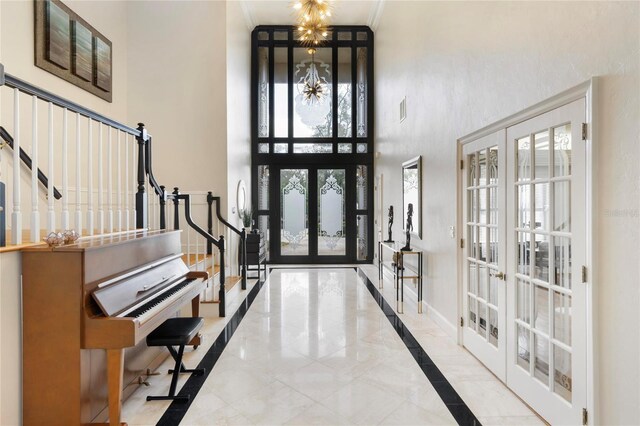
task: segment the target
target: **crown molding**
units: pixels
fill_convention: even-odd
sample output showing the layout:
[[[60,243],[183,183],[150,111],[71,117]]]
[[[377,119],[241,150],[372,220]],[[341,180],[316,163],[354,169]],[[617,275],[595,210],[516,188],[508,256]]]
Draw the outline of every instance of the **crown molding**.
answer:
[[[368,26],[374,31],[376,31],[382,14],[384,8],[384,4],[385,0],[375,0],[372,5],[370,11],[368,22]]]
[[[250,31],[254,29],[256,25],[248,3],[246,0],[240,0],[239,2],[242,10],[245,21],[245,23]]]

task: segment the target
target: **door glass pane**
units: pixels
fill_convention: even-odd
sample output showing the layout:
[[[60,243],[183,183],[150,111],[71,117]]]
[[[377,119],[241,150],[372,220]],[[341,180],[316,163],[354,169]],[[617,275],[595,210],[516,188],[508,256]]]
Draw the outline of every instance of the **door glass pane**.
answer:
[[[281,255],[308,255],[308,211],[307,207],[308,203],[308,170],[300,169],[283,169],[280,174],[281,182],[281,219],[282,223],[281,242]]]
[[[497,292],[499,287],[498,286],[498,278],[495,277],[497,270],[493,269],[489,269],[489,274],[488,299],[490,304],[495,305],[493,306],[498,306],[498,296]]]
[[[554,274],[555,284],[564,288],[571,289],[571,242],[570,238],[564,237],[553,237],[554,245]]]
[[[258,50],[258,137],[269,137],[269,49],[266,47],[260,47]]]
[[[258,152],[261,154],[268,154],[269,152],[269,144],[267,143],[259,143],[258,146]]]
[[[479,280],[478,285],[478,297],[483,298],[481,299],[486,299],[487,289],[486,291],[487,285],[487,278],[488,270],[486,266],[482,265],[478,265],[478,276]]]
[[[477,295],[477,266],[475,262],[470,262],[469,265],[469,275],[468,279],[469,279],[468,289],[469,293],[474,294],[472,295]]]
[[[489,342],[496,347],[498,346],[498,318],[497,311],[493,309],[489,308],[489,329],[488,338]]]
[[[318,197],[318,255],[345,255],[345,211],[344,194],[345,170],[322,169],[317,171]]]
[[[550,161],[549,138],[549,131],[544,131],[534,135],[535,145],[534,144],[535,156],[535,172],[534,174],[536,179],[544,179],[549,178],[549,165]]]
[[[478,185],[485,185],[487,184],[486,180],[487,172],[487,157],[486,150],[483,150],[478,153],[478,163],[479,181]]]
[[[559,347],[554,345],[554,391],[568,402],[571,402],[572,398],[572,382],[571,359],[571,354]]]
[[[549,317],[548,313],[549,299],[549,290],[546,288],[541,286],[535,285],[534,288],[534,327],[539,330],[548,333],[549,327]]]
[[[534,234],[536,239],[534,248],[535,258],[534,278],[547,282],[549,281],[549,237],[546,235]]]
[[[554,231],[569,232],[571,229],[571,194],[570,181],[561,181],[553,183],[554,189]]]
[[[331,48],[317,48],[313,49],[301,48],[294,48],[294,88],[293,92],[294,112],[294,137],[332,137],[332,122],[331,118],[332,104],[332,57]]]
[[[469,225],[468,228],[468,234],[467,234],[469,242],[468,249],[468,256],[475,259],[477,255],[478,248],[477,243],[477,226]]]
[[[367,137],[367,102],[368,104],[367,88],[368,84],[367,79],[367,48],[358,48],[357,51],[357,137]]]
[[[479,213],[478,222],[482,224],[488,224],[487,209],[487,192],[488,192],[486,188],[480,188],[478,191]]]
[[[527,184],[517,186],[517,191],[518,221],[515,227],[523,228],[525,229],[530,227],[531,223],[531,202],[530,193],[531,185]]]
[[[517,279],[516,288],[516,317],[521,320],[530,325],[530,302],[531,298],[530,293],[530,284],[527,280]]]
[[[530,333],[529,329],[518,324],[517,327],[517,364],[523,368],[528,372],[529,371],[530,351]]]
[[[477,304],[476,299],[470,296],[469,295],[468,302],[469,317],[468,319],[467,326],[475,331],[476,327],[477,315],[476,316],[477,308]]]
[[[352,83],[351,48],[338,48],[338,133],[338,137],[352,137]]]
[[[518,232],[517,234],[518,254],[517,252],[518,265],[517,272],[524,275],[529,275],[530,269],[530,234],[522,232]]]
[[[269,166],[262,165],[258,167],[258,210],[269,210]]]
[[[489,149],[488,166],[488,184],[493,185],[498,184],[498,147],[492,147]]]
[[[566,125],[554,128],[554,176],[567,176],[571,174],[571,124]]]
[[[481,336],[486,337],[487,317],[487,309],[486,304],[479,300],[478,301],[478,316],[479,314],[478,322],[478,327],[477,331]]]
[[[554,293],[554,338],[570,346],[571,344],[571,295],[555,292]]]
[[[517,162],[518,166],[517,171],[517,180],[520,181],[529,180],[531,177],[531,170],[530,147],[530,137],[528,136],[520,139],[516,140],[517,152]]]
[[[258,218],[258,228],[262,236],[265,240],[265,244],[266,258],[268,262],[270,259],[270,237],[269,220],[269,216],[264,215],[260,215]]]
[[[363,210],[367,208],[367,166],[360,165],[356,169],[356,209]]]
[[[482,226],[481,225],[478,229],[479,249],[479,260],[484,261],[486,261],[487,251],[487,228]]]
[[[535,346],[535,355],[534,372],[534,376],[547,386],[548,386],[549,358],[549,340],[546,338],[537,334],[534,334]]]
[[[368,256],[368,217],[365,215],[357,215],[357,260],[362,261],[367,260]]]
[[[288,56],[286,47],[275,47],[274,52],[274,137],[288,137],[288,74]],[[274,34],[279,34],[284,32],[277,32]]]
[[[549,215],[550,211],[549,200],[549,183],[546,183],[534,185],[535,209],[535,229],[549,230]]]
[[[489,203],[488,201],[489,209],[489,223],[495,225],[499,224],[498,223],[498,187],[493,187],[495,188],[490,188],[488,193],[489,197]]]
[[[499,252],[498,247],[499,249],[498,236],[498,228],[489,228],[489,246],[490,244],[489,251],[490,257],[489,262],[492,264],[497,265],[499,258]]]
[[[469,163],[468,172],[468,180],[467,185],[470,186],[475,186],[476,184],[476,177],[477,173],[476,164],[476,159],[475,155],[472,154],[468,156],[468,165]]]

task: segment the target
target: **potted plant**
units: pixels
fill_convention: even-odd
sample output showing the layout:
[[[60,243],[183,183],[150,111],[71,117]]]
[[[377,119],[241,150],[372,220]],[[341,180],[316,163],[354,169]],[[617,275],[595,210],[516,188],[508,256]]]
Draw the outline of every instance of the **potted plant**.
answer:
[[[239,211],[239,216],[243,224],[244,228],[249,229],[251,228],[253,217],[253,213],[252,209],[243,209]]]

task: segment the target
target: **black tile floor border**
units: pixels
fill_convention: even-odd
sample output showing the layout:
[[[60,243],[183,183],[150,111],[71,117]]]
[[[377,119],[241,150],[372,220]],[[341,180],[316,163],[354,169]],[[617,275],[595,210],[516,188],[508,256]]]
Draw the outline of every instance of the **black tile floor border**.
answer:
[[[249,292],[247,296],[206,353],[196,368],[200,369],[203,368],[207,370],[202,376],[191,375],[177,395],[182,396],[190,395],[189,402],[183,402],[173,401],[158,422],[157,426],[171,426],[178,425],[182,420],[186,414],[191,404],[206,381],[213,368],[257,296],[265,283],[266,279],[257,282]]]
[[[375,285],[371,281],[360,268],[354,268],[389,321],[418,364],[421,369],[434,388],[445,405],[459,425],[482,426],[479,421],[438,368],[401,320],[393,309],[386,301]]]

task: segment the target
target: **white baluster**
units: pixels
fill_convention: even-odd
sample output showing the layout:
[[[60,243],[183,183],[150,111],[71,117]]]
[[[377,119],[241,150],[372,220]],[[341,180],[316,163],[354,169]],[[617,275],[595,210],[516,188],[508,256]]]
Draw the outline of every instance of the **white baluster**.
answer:
[[[52,232],[55,230],[54,189],[54,147],[53,124],[53,103],[49,102],[48,107],[48,160],[48,174],[49,172],[48,181],[48,218],[47,222],[48,232]]]
[[[117,207],[116,221],[117,225],[117,230],[121,232],[123,227],[122,222],[122,186],[121,188],[122,180],[122,174],[121,147],[121,132],[117,131],[117,189],[116,197]]]
[[[80,114],[76,112],[76,155],[75,159],[76,163],[76,199],[75,220],[75,224],[77,231],[81,236],[82,233],[82,222],[81,199],[81,195],[82,191],[81,186],[81,147],[80,124]]]
[[[31,225],[30,230],[31,242],[39,242],[40,226],[40,217],[38,209],[38,166],[38,98],[34,95],[32,98],[32,154],[31,183]],[[18,167],[20,167],[21,163],[18,163]]]
[[[67,109],[63,108],[63,134],[62,157],[62,205],[63,203],[62,212],[62,229],[70,229],[69,210],[69,197],[68,174],[68,118]]]
[[[124,148],[125,154],[125,178],[124,182],[125,190],[124,198],[125,202],[125,219],[124,226],[126,230],[130,230],[130,214],[129,207],[130,209],[129,188],[129,146],[128,148],[129,140],[129,135],[125,134]]]
[[[103,181],[103,129],[101,121],[99,124],[99,135],[98,158],[98,233],[103,235],[105,226],[104,221],[104,213],[103,190],[104,186]]]
[[[95,230],[94,215],[93,176],[93,122],[90,117],[88,120],[88,144],[87,167],[87,230],[89,235],[94,235]]]
[[[185,224],[186,229],[187,243],[187,257],[188,261],[186,262],[190,269],[192,265],[191,260],[191,254],[190,235],[190,229],[187,224],[186,226]]]
[[[20,110],[19,99],[20,93],[17,87],[14,91],[14,136],[13,159],[13,201],[11,239],[13,245],[22,244],[22,224],[21,201],[21,192],[20,177],[21,165],[19,153],[20,151]]]
[[[108,218],[108,232],[113,234],[114,228],[113,203],[113,189],[112,185],[113,181],[112,150],[112,128],[108,125],[108,164],[107,179],[108,177],[107,188],[108,191],[107,196]]]

